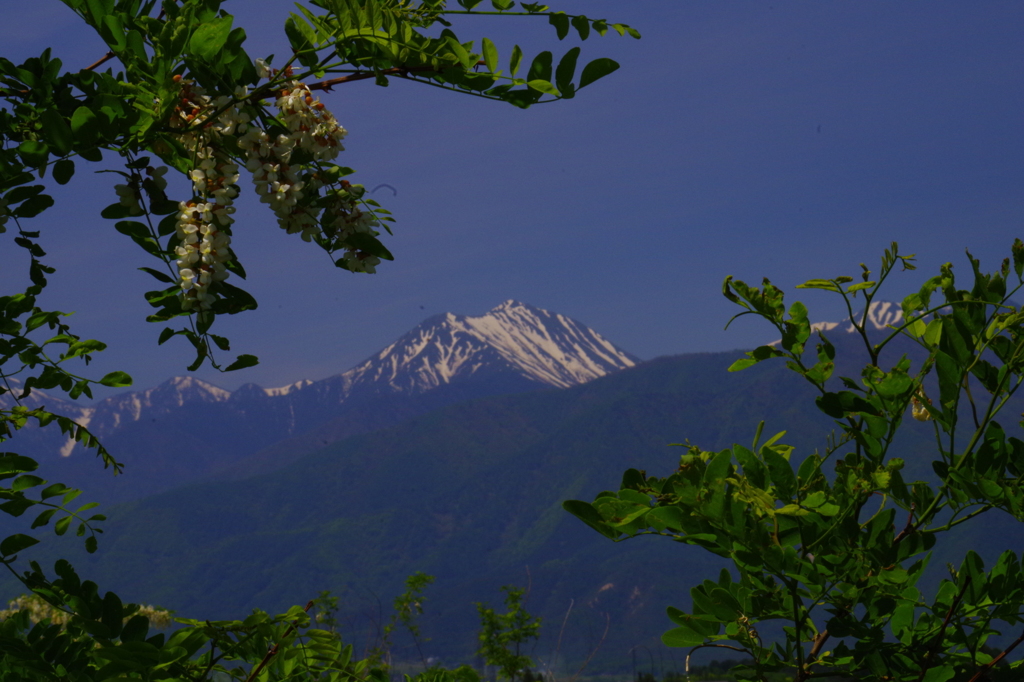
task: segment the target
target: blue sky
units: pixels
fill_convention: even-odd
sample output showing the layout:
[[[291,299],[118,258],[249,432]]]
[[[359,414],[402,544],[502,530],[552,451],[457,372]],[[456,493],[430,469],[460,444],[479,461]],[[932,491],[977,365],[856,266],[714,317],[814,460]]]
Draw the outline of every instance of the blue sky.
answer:
[[[441,312],[480,314],[510,297],[574,317],[640,357],[747,347],[774,338],[772,331],[745,319],[723,332],[734,309],[719,293],[726,274],[755,283],[765,276],[785,288],[810,278],[857,274],[862,261],[873,267],[891,240],[919,258],[920,271],[897,278],[892,299],[911,291],[943,262],[952,261],[967,280],[966,248],[993,269],[1022,232],[1024,175],[1024,4],[1017,2],[709,2],[576,0],[552,7],[634,25],[644,38],[594,37],[584,43],[584,58],[613,57],[623,68],[568,101],[522,109],[397,81],[385,89],[366,81],[340,87],[323,99],[350,133],[341,158],[367,187],[390,184],[373,195],[397,214],[396,236],[386,241],[397,258],[371,277],[335,270],[320,251],[279,230],[267,209],[251,199],[241,204],[233,245],[250,274],[247,287],[260,300],[260,310],[218,322],[214,329],[231,337],[236,351],[259,354],[261,366],[224,376],[204,369],[198,376],[229,389],[251,380],[267,387],[337,374],[369,356],[426,317]],[[35,224],[58,272],[43,304],[76,313],[77,330],[110,343],[95,372],[125,369],[143,389],[184,371],[190,358],[184,343],[155,346],[160,327],[145,323],[148,258],[97,214],[114,199],[111,176],[80,173]],[[68,66],[86,66],[104,53],[104,46],[57,0],[6,6],[2,55],[18,62],[50,45]],[[542,19],[471,19],[456,25],[461,38],[491,36],[505,58],[516,41],[528,52],[570,49]],[[280,27],[292,4],[279,0],[230,0],[224,5],[248,31],[251,56],[287,52]],[[21,286],[23,259],[6,234],[0,253],[0,285]],[[828,295],[803,295],[815,319],[837,319],[841,309]]]

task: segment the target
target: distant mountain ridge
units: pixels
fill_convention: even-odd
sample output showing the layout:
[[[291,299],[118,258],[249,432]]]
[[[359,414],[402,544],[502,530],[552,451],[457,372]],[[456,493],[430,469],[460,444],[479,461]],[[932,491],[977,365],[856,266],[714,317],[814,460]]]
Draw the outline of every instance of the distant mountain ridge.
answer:
[[[509,299],[482,316],[443,314],[428,319],[373,356],[344,373],[317,381],[303,380],[275,389],[246,384],[231,392],[192,377],[175,377],[151,389],[122,393],[87,407],[36,390],[25,402],[30,407],[45,405],[52,411],[66,415],[91,429],[118,459],[125,462],[130,483],[113,485],[82,448],[53,430],[23,432],[16,447],[43,460],[58,460],[62,468],[74,474],[67,484],[115,491],[115,499],[127,499],[162,490],[238,464],[241,460],[278,442],[316,431],[315,440],[301,447],[322,446],[338,438],[387,426],[399,420],[455,402],[484,396],[577,385],[636,364],[639,360],[573,319]]]

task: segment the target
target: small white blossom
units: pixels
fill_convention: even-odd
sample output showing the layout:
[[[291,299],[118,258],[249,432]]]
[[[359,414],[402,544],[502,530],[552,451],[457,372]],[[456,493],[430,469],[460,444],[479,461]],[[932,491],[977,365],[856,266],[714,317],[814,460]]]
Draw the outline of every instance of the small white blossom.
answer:
[[[117,184],[114,188],[119,198],[119,203],[129,209],[129,214],[134,216],[141,215],[145,212],[140,203],[141,198],[141,194],[134,182],[129,184]]]
[[[268,79],[272,77],[272,72],[264,59],[258,58],[254,63],[257,74],[260,79]]]

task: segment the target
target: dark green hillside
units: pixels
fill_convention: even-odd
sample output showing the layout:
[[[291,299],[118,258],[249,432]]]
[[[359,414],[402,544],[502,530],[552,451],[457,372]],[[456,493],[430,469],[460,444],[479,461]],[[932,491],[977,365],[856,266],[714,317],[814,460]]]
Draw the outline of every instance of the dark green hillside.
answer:
[[[500,584],[533,582],[528,608],[546,618],[546,635],[535,655],[546,659],[553,651],[565,611],[573,604],[560,651],[564,659],[579,660],[601,639],[607,613],[611,626],[596,665],[625,665],[631,648],[639,643],[654,648],[667,624],[665,605],[688,603],[688,587],[717,573],[719,562],[703,551],[659,538],[639,538],[616,545],[584,526],[559,508],[565,498],[590,499],[602,489],[615,488],[624,469],[635,466],[663,473],[673,468],[680,451],[665,445],[687,439],[711,449],[750,441],[758,419],[767,419],[766,434],[788,428],[800,454],[821,444],[832,423],[814,407],[809,389],[779,363],[766,363],[736,374],[725,371],[739,352],[662,358],[575,388],[482,399],[447,407],[382,431],[349,438],[269,473],[245,480],[204,483],[112,508],[97,556],[74,560],[81,573],[131,599],[161,604],[189,617],[220,618],[237,615],[255,606],[275,610],[310,599],[326,588],[343,596],[343,614],[361,638],[378,612],[377,595],[387,608],[406,575],[418,570],[434,574],[422,630],[431,639],[426,653],[453,662],[468,660],[474,648],[475,600],[498,602]],[[911,462],[925,462],[930,427],[913,422],[902,454]],[[74,543],[59,539],[48,543],[53,556],[69,554]]]

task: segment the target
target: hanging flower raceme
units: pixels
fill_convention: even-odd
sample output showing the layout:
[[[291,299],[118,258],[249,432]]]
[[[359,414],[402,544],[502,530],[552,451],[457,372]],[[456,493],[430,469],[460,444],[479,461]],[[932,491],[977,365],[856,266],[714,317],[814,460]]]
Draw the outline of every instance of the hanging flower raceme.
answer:
[[[230,217],[230,207],[212,203],[192,200],[188,202],[181,202],[176,231],[179,242],[176,252],[182,297],[182,307],[187,310],[194,308],[204,310],[209,308],[216,297],[209,291],[210,284],[227,279],[226,262],[231,259],[230,238],[224,228],[234,220]]]
[[[280,120],[286,131],[274,136],[253,127],[239,138],[238,145],[247,155],[246,167],[252,174],[253,182],[262,202],[269,204],[277,217],[280,227],[290,234],[299,233],[304,241],[311,241],[321,233],[317,218],[318,210],[312,206],[318,187],[302,179],[297,167],[290,162],[295,149],[301,149],[316,161],[323,162],[332,160],[344,149],[341,143],[346,133],[333,116],[302,82],[292,81],[279,95],[275,103],[280,112]]]
[[[195,167],[188,173],[195,195],[192,201],[180,202],[176,233],[178,244],[175,250],[184,309],[208,310],[217,296],[210,291],[211,284],[225,280],[229,274],[225,264],[234,258],[230,248],[230,226],[233,222],[233,201],[238,195],[239,170],[234,160],[222,150],[221,137],[247,132],[249,116],[240,111],[231,98],[223,96],[211,101],[202,89],[187,81],[182,83],[182,92],[174,119],[180,127],[189,126],[188,131],[182,134],[182,141],[193,155]],[[247,95],[247,89],[241,87],[235,94],[240,100]],[[219,112],[215,119],[211,117],[212,112]]]

